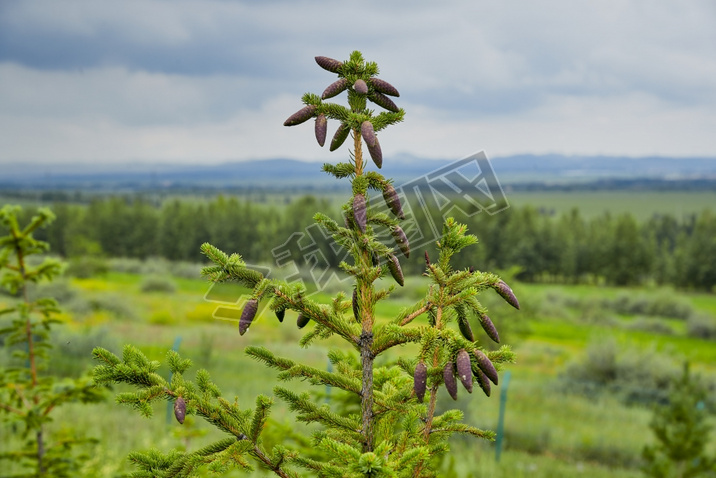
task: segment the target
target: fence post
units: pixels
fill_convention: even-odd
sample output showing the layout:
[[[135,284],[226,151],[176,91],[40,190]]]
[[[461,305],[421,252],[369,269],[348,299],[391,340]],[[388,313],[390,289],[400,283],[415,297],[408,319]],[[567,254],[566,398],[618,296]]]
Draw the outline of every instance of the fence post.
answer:
[[[504,436],[504,418],[507,399],[508,386],[510,381],[511,371],[506,371],[503,378],[501,389],[499,414],[496,439],[495,459],[499,464],[501,454]]]

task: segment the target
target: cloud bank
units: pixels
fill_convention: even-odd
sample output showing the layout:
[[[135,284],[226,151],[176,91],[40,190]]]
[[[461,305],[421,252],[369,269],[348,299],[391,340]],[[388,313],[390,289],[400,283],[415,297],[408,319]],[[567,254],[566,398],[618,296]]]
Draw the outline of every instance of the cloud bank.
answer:
[[[584,3],[563,1],[527,2],[458,1],[447,4],[416,1],[330,3],[311,1],[70,1],[0,2],[0,162],[127,161],[207,162],[278,157],[328,161],[340,154],[317,148],[310,127],[283,128],[282,121],[301,106],[300,95],[307,91],[320,93],[334,78],[312,62],[317,54],[344,60],[356,48],[381,66],[381,76],[402,91],[397,103],[407,111],[405,122],[382,132],[381,141],[386,156],[403,152],[424,157],[452,159],[483,149],[491,156],[522,153],[716,156],[716,5],[709,1],[655,3],[633,0]]]

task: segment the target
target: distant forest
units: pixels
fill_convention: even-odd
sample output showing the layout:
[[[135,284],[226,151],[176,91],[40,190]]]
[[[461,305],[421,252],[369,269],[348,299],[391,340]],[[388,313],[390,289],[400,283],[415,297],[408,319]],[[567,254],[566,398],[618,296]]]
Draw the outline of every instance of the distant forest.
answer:
[[[647,283],[668,284],[681,288],[716,291],[716,213],[706,211],[677,220],[669,215],[660,215],[639,223],[631,214],[613,215],[607,213],[587,219],[577,210],[558,216],[549,215],[531,207],[513,207],[493,215],[483,213],[456,215],[479,240],[478,245],[463,251],[459,256],[463,267],[471,266],[485,270],[518,268],[517,278],[527,282],[603,283],[617,285],[634,285]],[[336,268],[342,258],[332,253],[330,239],[321,235],[313,224],[312,215],[318,211],[334,211],[333,217],[341,223],[339,207],[325,199],[308,196],[299,197],[287,205],[274,206],[231,197],[219,196],[209,200],[172,199],[158,205],[137,197],[107,197],[94,200],[88,205],[57,203],[51,207],[58,217],[51,227],[36,235],[50,242],[53,252],[69,258],[86,257],[123,257],[136,258],[161,257],[176,261],[203,261],[198,249],[203,242],[209,242],[228,252],[238,252],[250,264],[275,264],[273,249],[285,243],[295,233],[304,233],[303,243],[294,242],[291,246],[297,257],[315,262],[316,256],[306,253],[319,248],[327,265]],[[405,227],[413,245],[411,259],[399,256],[406,274],[420,274],[424,269],[423,251],[435,255],[430,231],[411,230],[409,222]],[[427,224],[427,213],[435,224],[444,214],[438,211],[417,211],[414,224]],[[313,249],[304,247],[306,242],[313,244]]]

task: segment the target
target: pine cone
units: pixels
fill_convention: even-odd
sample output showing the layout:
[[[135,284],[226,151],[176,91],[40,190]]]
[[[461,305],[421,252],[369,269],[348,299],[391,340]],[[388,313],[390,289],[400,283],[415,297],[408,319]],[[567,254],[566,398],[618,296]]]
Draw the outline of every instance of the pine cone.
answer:
[[[186,402],[182,397],[178,397],[175,401],[174,406],[174,414],[176,419],[180,424],[184,424],[186,413]]]
[[[341,124],[336,131],[332,139],[330,147],[330,151],[334,151],[340,147],[344,142],[349,135],[350,129],[346,124],[342,123]]]
[[[376,143],[377,139],[375,135],[374,128],[371,122],[366,120],[361,125],[361,134],[366,143],[369,147]]]
[[[366,208],[366,202],[365,198],[363,194],[355,194],[353,201],[353,211],[354,219],[360,230],[364,233],[366,232],[367,213]]]
[[[410,249],[410,245],[407,236],[403,230],[400,226],[396,226],[392,231],[392,235],[401,251],[406,258],[409,258],[411,250]]]
[[[490,339],[499,344],[500,338],[499,340],[499,335],[494,324],[489,317],[485,314],[478,314],[479,319],[482,327]]]
[[[354,92],[364,95],[368,93],[368,87],[365,81],[361,79],[357,79],[353,85]]]
[[[385,183],[383,189],[382,193],[385,201],[388,206],[394,215],[400,219],[405,219],[400,200],[398,195],[394,187],[389,183]]]
[[[277,309],[276,311],[275,309],[275,314],[279,321],[279,322],[283,322],[285,315],[285,309]]]
[[[468,320],[464,314],[458,314],[458,323],[459,329],[464,338],[471,342],[475,341],[474,335]]]
[[[297,326],[300,330],[301,329],[307,325],[310,321],[310,318],[309,318],[302,313],[299,313],[297,320]]]
[[[457,400],[457,383],[454,374],[454,367],[453,362],[449,361],[445,366],[443,370],[443,376],[446,388],[453,400]]]
[[[404,278],[402,270],[399,262],[397,258],[392,254],[388,254],[388,267],[391,274],[395,280],[400,286],[404,286]]]
[[[462,384],[468,392],[468,393],[472,393],[473,386],[472,381],[471,361],[468,353],[465,349],[461,349],[458,353],[456,359],[456,365],[458,377],[460,378]]]
[[[396,97],[399,97],[400,95],[397,89],[388,82],[378,78],[371,78],[369,81],[373,87],[375,91],[388,95]]]
[[[240,335],[244,335],[248,329],[254,319],[257,312],[258,306],[258,299],[250,299],[245,305],[240,318],[239,325],[239,329]]]
[[[315,60],[319,66],[328,71],[334,73],[339,73],[343,65],[343,63],[337,60],[328,57],[320,56],[316,56]]]
[[[391,99],[384,95],[378,92],[374,92],[367,98],[376,104],[390,111],[395,112],[399,112],[399,109],[395,103]]]
[[[325,115],[321,114],[316,117],[315,124],[315,134],[318,144],[322,147],[324,146],[327,133],[327,119]]]
[[[304,122],[313,117],[314,113],[317,108],[316,105],[308,105],[303,108],[292,115],[284,122],[284,126],[292,126],[300,124]]]
[[[504,281],[500,280],[498,283],[493,286],[494,290],[508,303],[516,309],[521,309],[518,301],[512,290]]]
[[[496,370],[494,366],[487,356],[481,351],[476,349],[474,352],[474,354],[477,360],[477,364],[480,369],[496,386],[498,383],[498,375]]]
[[[476,365],[472,365],[472,372],[476,379],[478,384],[483,391],[488,398],[491,393],[491,386],[489,381],[486,375]]]
[[[341,78],[327,87],[322,94],[322,99],[326,99],[331,98],[339,94],[348,88],[349,84],[348,80],[344,78]]]
[[[421,362],[417,364],[414,374],[414,391],[419,402],[423,402],[426,390],[427,374],[427,367],[425,363],[421,361]]]
[[[378,168],[382,168],[382,151],[376,135],[375,135],[373,126],[370,121],[364,121],[361,125],[361,134],[366,143],[369,152],[372,159]]]

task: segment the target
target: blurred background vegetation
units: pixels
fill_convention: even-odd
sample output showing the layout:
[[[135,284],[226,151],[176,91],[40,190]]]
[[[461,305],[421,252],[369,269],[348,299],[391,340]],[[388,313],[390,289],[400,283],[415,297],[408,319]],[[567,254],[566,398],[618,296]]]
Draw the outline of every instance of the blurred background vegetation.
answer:
[[[482,213],[458,218],[481,242],[459,254],[459,266],[498,271],[513,287],[524,309],[515,312],[495,295],[481,297],[501,333],[502,343],[513,345],[519,361],[512,366],[506,408],[503,450],[500,462],[495,462],[495,444],[458,439],[451,443],[455,453],[442,464],[442,476],[511,477],[643,477],[643,448],[656,442],[649,425],[656,407],[668,404],[670,387],[688,360],[694,379],[707,391],[702,406],[712,432],[716,426],[716,213],[703,192],[681,192],[678,197],[660,192],[579,191],[507,195],[512,207],[493,216]],[[242,289],[228,287],[213,289],[199,278],[201,242],[209,242],[226,251],[239,251],[248,263],[269,267],[278,275],[289,273],[275,268],[271,249],[311,224],[314,212],[327,211],[338,218],[341,205],[335,192],[307,194],[189,194],[161,197],[136,193],[105,195],[64,194],[57,202],[22,198],[28,217],[39,203],[51,206],[58,219],[36,236],[51,243],[52,251],[69,263],[64,280],[38,285],[31,293],[58,298],[64,324],[55,334],[50,373],[71,377],[91,368],[91,347],[102,346],[117,354],[126,342],[140,347],[150,358],[160,360],[175,345],[199,367],[207,367],[224,391],[246,403],[260,393],[271,394],[275,375],[243,355],[243,346],[265,344],[316,366],[326,366],[325,351],[335,345],[329,342],[305,350],[296,345],[300,334],[289,317],[282,325],[264,309],[250,333],[242,338],[225,312],[240,309]],[[111,402],[91,406],[69,405],[50,427],[59,435],[66,426],[80,427],[100,439],[87,466],[87,476],[120,476],[132,469],[125,456],[133,449],[185,447],[195,448],[216,437],[203,424],[190,420],[182,427],[167,418],[165,409],[157,409],[155,418],[149,421]],[[387,319],[419,298],[427,286],[422,277],[422,250],[402,262],[407,283],[377,310],[380,319]],[[460,396],[458,403],[470,425],[496,430],[502,386],[494,388],[492,398]],[[268,437],[277,441],[289,436],[295,420],[279,401]],[[325,300],[337,290],[350,291],[350,284],[333,278],[318,295]],[[17,438],[9,427],[1,429],[0,452]],[[1,348],[0,365],[12,364],[11,349]],[[706,453],[716,457],[716,432],[712,434]],[[0,291],[0,304],[19,300]]]

